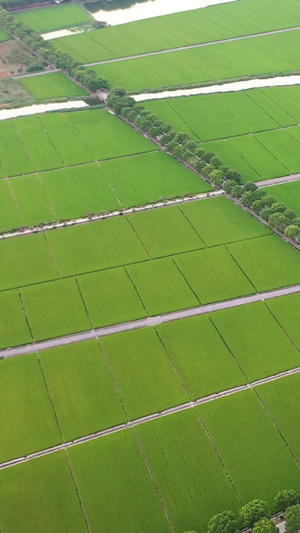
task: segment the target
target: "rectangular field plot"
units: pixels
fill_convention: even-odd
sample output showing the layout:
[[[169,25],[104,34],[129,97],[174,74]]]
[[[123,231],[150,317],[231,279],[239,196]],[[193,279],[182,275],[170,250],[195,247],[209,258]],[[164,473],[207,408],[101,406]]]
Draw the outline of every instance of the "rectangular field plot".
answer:
[[[297,124],[297,122],[291,115],[290,110],[290,106],[288,100],[286,103],[286,107],[284,108],[281,101],[281,104],[271,97],[280,89],[284,89],[284,92],[292,90],[292,87],[277,88],[279,87],[268,87],[261,89],[251,90],[247,93],[251,99],[268,113],[281,127],[285,127],[290,126]]]
[[[173,259],[178,268],[183,275],[202,304],[224,300],[256,292],[255,288],[246,277],[231,256],[225,246],[220,246],[209,249],[192,252],[176,256]]]
[[[39,116],[48,134],[50,140],[59,154],[65,166],[74,165],[90,162],[94,160],[94,157],[92,153],[69,118],[69,113],[47,113]]]
[[[113,533],[121,529],[125,533],[151,533],[156,530],[162,533],[169,533],[170,529],[166,521],[157,493],[149,475],[144,461],[132,433],[127,430],[68,449],[68,453],[79,487],[80,494],[91,530],[100,532],[105,523],[105,532]]]
[[[140,417],[162,411],[162,410],[179,405],[188,401],[188,397],[154,329],[146,328],[114,335],[100,339],[100,343],[102,347],[126,410],[129,420],[133,420]]]
[[[288,170],[288,174],[298,173],[300,169],[300,144],[294,137],[288,134],[288,130],[280,130],[262,133],[256,135],[257,140],[281,162]]]
[[[86,527],[78,499],[64,451],[29,461],[11,468],[3,469],[0,473],[0,485],[1,525],[4,531],[12,531],[16,533],[30,533],[41,530],[46,533],[63,533],[69,530],[75,533],[86,533]],[[20,515],[23,520],[20,522]]]
[[[125,218],[119,217],[113,218],[62,229],[47,233],[47,239],[53,254],[57,267],[60,272],[62,277],[90,272],[142,261],[149,259],[149,257],[133,229]]]
[[[63,166],[63,162],[52,143],[39,117],[40,116],[29,116],[31,117],[20,118],[13,121],[14,124],[21,137],[23,143],[34,165],[37,170],[48,170],[61,167]]]
[[[70,119],[93,154],[95,159],[100,160],[104,160],[117,157],[158,150],[156,146],[115,116],[111,115],[107,110],[92,110],[88,111],[74,111],[68,115]]]
[[[51,99],[76,96],[86,96],[89,94],[73,81],[61,72],[54,72],[56,73],[42,74],[38,76],[27,77],[20,80],[20,82],[23,86],[36,100]]]
[[[260,135],[266,135],[265,133],[253,136],[248,135],[240,137],[232,138],[227,141],[241,156],[248,164],[254,167],[254,169],[260,177],[260,179],[268,179],[287,175],[290,173],[288,168],[281,163],[277,156],[279,153],[274,155],[261,144],[260,139]],[[239,165],[238,163],[234,168],[239,171]],[[278,130],[279,135],[282,130]]]
[[[271,195],[275,197],[279,202],[286,204],[288,208],[293,209],[297,214],[300,218],[300,181],[295,181],[297,182],[292,182],[284,184],[278,185],[273,186],[265,188],[266,193]]]
[[[295,345],[300,352],[300,330],[299,326],[300,316],[300,294],[295,294],[271,300],[267,302],[267,306],[271,311],[291,340]]]
[[[35,341],[56,337],[91,329],[91,325],[89,321],[75,279],[67,279],[54,282],[41,284],[24,288],[21,292],[24,305],[28,319]]]
[[[105,177],[101,169],[97,164],[89,164],[70,168],[60,169],[43,173],[39,176],[45,191],[55,210],[58,219],[69,219],[81,217],[85,217],[88,213],[96,214],[102,211],[112,211],[120,209],[120,204],[117,198]]]
[[[250,382],[296,367],[300,365],[300,355],[291,342],[267,308],[262,302],[244,306],[218,311],[209,316],[229,349],[237,361],[247,378]]]
[[[45,239],[42,233],[37,235],[31,235],[5,240],[0,243],[1,252],[0,257],[0,290],[4,290],[12,288],[50,280],[57,279],[58,275]]]
[[[193,202],[180,206],[180,209],[190,222],[207,246],[213,246],[241,240],[245,239],[249,239],[272,233],[266,228],[250,215],[241,209],[225,197],[219,197],[203,201]]]
[[[64,4],[57,6],[48,6],[44,8],[31,9],[14,13],[15,17],[24,24],[28,26],[38,33],[41,33],[62,28],[66,28],[71,26],[86,23],[91,21],[91,18],[88,13],[77,4]]]
[[[21,217],[20,211],[18,210],[17,205],[15,199],[12,194],[7,181],[2,180],[0,183],[1,210],[0,213],[0,232],[4,232],[10,229],[14,228],[18,228],[23,225],[23,221]]]
[[[282,487],[287,487],[298,490],[300,485],[300,469],[275,426],[252,391],[245,391],[238,394],[209,403],[198,408],[198,412],[213,440],[215,445],[229,472],[230,476],[243,500],[247,502],[255,498],[260,498],[272,503],[273,498]],[[233,438],[236,434],[239,438]]]
[[[100,166],[124,207],[129,207],[147,204],[157,200],[186,195],[191,194],[201,193],[213,190],[213,188],[206,182],[180,164],[168,155],[162,152],[155,153],[111,161],[101,164]]]
[[[15,126],[13,121],[1,121],[0,126],[1,150],[1,161],[3,169],[0,167],[1,176],[10,176],[29,173],[34,171],[35,168],[26,148]]]
[[[68,441],[125,422],[126,418],[123,409],[99,348],[97,341],[94,340],[43,351],[39,355],[47,386],[50,392],[54,407],[60,426],[64,440]]]
[[[299,395],[300,379],[300,374],[296,374],[256,388],[256,391],[278,426],[284,437],[299,461],[300,457],[300,439],[298,423],[300,412],[300,399]]]
[[[202,316],[180,320],[163,324],[156,327],[156,330],[177,371],[191,398],[195,400],[213,393],[219,392],[246,383],[246,378],[242,373],[237,363],[224,343],[208,316]],[[222,368],[222,372],[217,370]]]
[[[185,131],[189,134],[196,140],[205,141],[218,139],[245,134],[249,132],[256,132],[275,129],[279,127],[279,124],[257,104],[249,97],[251,90],[239,93],[220,93],[187,97],[165,99],[159,101],[147,102],[146,107],[164,121],[180,131]]]
[[[178,207],[174,206],[138,213],[128,216],[129,221],[143,243],[151,258],[156,258],[164,256],[188,251],[203,248],[204,244],[194,229],[184,216]]]
[[[299,45],[300,33],[295,30],[290,32],[270,35],[198,48],[194,48],[157,55],[117,62],[104,64],[93,67],[99,74],[109,79],[112,86],[121,86],[129,90],[138,90],[168,87],[172,85],[178,85],[195,83],[247,76],[291,71],[297,69],[299,65],[296,50]],[[231,57],[230,63],[225,59]],[[273,53],[276,47],[276,54]]]
[[[205,150],[210,152],[216,154],[223,164],[238,171],[242,177],[242,182],[258,181],[262,178],[258,173],[253,167],[253,160],[249,158],[249,162],[247,162],[243,155],[237,150],[237,147],[234,147],[231,141],[237,141],[241,139],[248,141],[249,136],[243,136],[245,137],[233,138],[222,140],[208,142],[200,146]],[[254,137],[250,137],[252,139]]]
[[[205,531],[209,520],[213,515],[227,509],[236,510],[239,504],[237,497],[227,475],[204,430],[195,412],[189,410],[145,424],[139,425],[135,430],[142,446],[145,456],[167,509],[173,526],[176,532],[194,529],[200,531]]]
[[[2,430],[0,440],[1,445],[0,459],[1,463],[14,458],[21,457],[33,452],[56,445],[62,441],[51,403],[36,354],[31,354],[1,361],[0,385],[1,389],[1,400],[6,409],[1,409],[0,420]]]
[[[265,237],[250,240],[239,243],[234,243],[227,246],[233,257],[258,291],[264,290],[264,291],[300,283],[300,255],[298,251],[276,235],[270,235]]]
[[[11,291],[9,292],[0,293],[0,349],[29,343],[33,340],[27,323],[26,318],[18,292]]]
[[[45,190],[44,190],[41,182],[37,175],[28,175],[9,180],[9,185],[22,216],[23,225],[27,226],[33,226],[53,221],[57,219],[57,216],[48,200]],[[16,227],[16,224],[10,224],[8,228]],[[0,189],[2,183],[0,181]]]
[[[87,310],[90,319],[94,327],[100,327],[125,322],[142,318],[148,316],[145,308],[136,290],[124,268],[114,268],[114,269],[96,273],[85,275],[78,277],[78,282]]]
[[[129,266],[126,269],[142,300],[147,310],[150,315],[156,315],[199,305],[199,301],[180,272],[171,258],[164,258]]]

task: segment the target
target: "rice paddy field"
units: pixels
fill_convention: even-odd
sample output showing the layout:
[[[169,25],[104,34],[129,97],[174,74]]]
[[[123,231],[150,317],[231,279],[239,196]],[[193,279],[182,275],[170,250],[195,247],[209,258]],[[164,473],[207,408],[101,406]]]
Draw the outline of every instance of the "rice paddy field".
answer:
[[[100,220],[0,238],[0,483],[1,533],[67,532],[182,533],[186,531],[205,533],[210,517],[225,510],[239,511],[240,506],[257,497],[267,501],[272,514],[274,495],[284,488],[300,491],[299,389],[300,347],[300,252],[224,195],[209,197],[213,187],[104,108],[33,116],[0,122],[2,143],[0,171],[0,232],[102,213],[121,212]],[[298,86],[184,98],[146,103],[150,110],[178,130],[188,132],[195,141],[243,174],[244,181],[255,181],[299,172],[300,91]],[[88,32],[58,41],[61,49],[69,43],[71,53],[103,58],[233,37],[299,25],[300,7],[292,0],[242,0],[199,10]],[[234,75],[297,69],[299,31],[294,31],[100,66],[112,85],[153,86],[227,77]],[[63,5],[19,12],[39,32],[80,23],[87,14],[78,5]],[[60,74],[23,79],[35,98],[62,97],[73,89]],[[298,181],[266,190],[297,211]],[[152,207],[151,203],[198,193],[204,198],[170,206]],[[269,298],[262,293],[284,288],[295,293]],[[126,207],[148,206],[143,210],[121,213]],[[249,304],[249,297],[259,294],[262,300]]]
[[[74,27],[91,22],[91,17],[87,11],[77,4],[74,3],[68,4],[69,3],[56,6],[51,5],[43,8],[38,8],[25,10],[13,13],[17,20],[28,26],[38,33],[49,32],[52,30],[57,30],[63,28]]]
[[[220,93],[188,97],[172,98],[147,102],[146,107],[163,121],[170,124],[176,129],[187,133],[205,149],[216,154],[224,164],[239,171],[243,177],[243,181],[259,181],[298,173],[300,169],[299,147],[300,137],[299,121],[300,117],[300,86],[275,87],[237,92]]]
[[[61,98],[66,97],[72,97],[87,96],[88,92],[86,91],[61,72],[56,72],[54,73],[44,74],[39,76],[25,77],[20,80],[21,85],[37,100],[44,100]]]
[[[278,185],[271,186],[265,189],[268,194],[275,196],[278,201],[284,203],[289,206],[289,208],[294,210],[300,218],[300,181],[291,182],[286,184]]]
[[[0,123],[0,131],[5,150],[1,155],[0,180],[0,191],[5,201],[0,216],[0,227],[2,232],[24,226],[31,226],[68,219],[83,217],[89,214],[97,214],[156,202],[160,200],[192,194],[205,193],[212,190],[211,186],[192,172],[179,164],[150,141],[140,135],[124,123],[104,110],[94,110],[65,113],[52,113],[6,121]],[[125,135],[126,142],[122,142]]]
[[[196,48],[182,50],[156,55],[103,64],[93,67],[96,72],[110,80],[111,86],[121,86],[128,90],[142,92],[148,89],[150,90],[175,86],[213,82],[243,77],[258,77],[262,75],[270,75],[298,71],[300,64],[296,51],[300,41],[300,30],[273,34],[265,36]]]
[[[77,60],[87,63],[151,52],[210,42],[263,32],[298,26],[300,21],[300,10],[298,5],[289,1],[285,3],[284,10],[280,0],[263,2],[256,0],[240,0],[242,1],[207,7],[201,9],[157,17],[98,30],[90,31],[86,33],[55,39],[54,44],[61,50],[70,54]]]

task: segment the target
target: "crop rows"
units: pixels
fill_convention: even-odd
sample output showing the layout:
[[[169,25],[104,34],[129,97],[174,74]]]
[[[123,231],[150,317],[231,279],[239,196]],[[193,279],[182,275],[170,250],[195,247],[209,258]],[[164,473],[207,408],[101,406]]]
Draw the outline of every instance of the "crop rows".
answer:
[[[47,9],[40,8],[27,10],[14,13],[15,18],[38,33],[41,33],[62,28],[67,28],[71,26],[78,26],[78,25],[91,22],[91,19],[88,13],[78,5],[74,4],[65,4],[58,6],[47,6]]]
[[[19,80],[22,86],[37,100],[53,99],[67,97],[71,97],[88,96],[87,92],[73,81],[61,72],[57,72],[44,75],[25,77]]]
[[[236,3],[215,6],[125,24],[120,26],[91,31],[87,33],[56,39],[54,43],[59,49],[72,55],[75,59],[86,63],[162,50],[232,38],[243,35],[250,35],[261,32],[287,28],[295,26],[300,13],[299,6],[287,1],[283,12],[279,0],[272,2],[263,2],[244,0]]]

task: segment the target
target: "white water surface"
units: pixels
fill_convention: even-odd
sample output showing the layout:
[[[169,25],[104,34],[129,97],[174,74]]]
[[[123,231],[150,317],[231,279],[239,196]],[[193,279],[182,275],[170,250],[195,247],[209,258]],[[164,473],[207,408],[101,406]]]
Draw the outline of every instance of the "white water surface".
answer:
[[[271,78],[259,79],[259,78],[251,80],[236,82],[225,83],[220,85],[216,85],[187,89],[160,92],[156,93],[147,93],[135,95],[132,95],[136,102],[139,102],[152,100],[194,95],[218,93],[233,92],[243,91],[248,89],[272,87],[279,86],[285,86],[300,85],[300,75],[291,75],[289,76],[280,76]]]
[[[49,111],[54,111],[72,109],[78,108],[89,107],[87,103],[81,100],[73,101],[55,103],[41,104],[37,104],[30,106],[12,109],[6,109],[0,110],[0,120],[5,120],[18,117],[38,114],[45,113]]]
[[[45,41],[54,39],[73,35],[77,34],[82,33],[86,30],[82,29],[73,29],[75,30],[69,29],[61,29],[63,30],[59,30],[41,34],[41,36]]]
[[[91,14],[96,20],[106,22],[112,26],[123,24],[134,21],[175,13],[192,10],[213,5],[237,1],[235,0],[155,0],[151,0],[141,4],[135,4],[128,8],[124,9],[118,9],[109,11],[101,10]]]

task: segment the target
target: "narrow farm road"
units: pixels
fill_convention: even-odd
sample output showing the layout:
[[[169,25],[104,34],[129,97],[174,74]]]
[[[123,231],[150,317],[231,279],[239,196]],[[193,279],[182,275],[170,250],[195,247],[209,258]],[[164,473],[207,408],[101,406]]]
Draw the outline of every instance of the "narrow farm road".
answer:
[[[117,58],[104,60],[90,63],[86,63],[85,66],[93,66],[116,62],[123,61],[157,55],[197,48],[220,44],[248,39],[281,33],[288,32],[300,29],[300,26],[290,28],[275,30],[248,35],[213,41],[197,44],[192,45],[188,45],[180,47],[157,51]]]
[[[254,294],[255,295],[246,296],[187,309],[150,317],[133,321],[95,329],[34,343],[7,349],[0,350],[0,359],[5,359],[13,357],[32,353],[48,349],[76,343],[87,340],[103,337],[114,334],[143,328],[169,322],[231,308],[288,295],[300,292],[300,284],[296,285]]]
[[[167,200],[141,206],[111,212],[107,214],[73,219],[63,222],[52,223],[24,229],[25,230],[3,233],[0,237],[0,241],[9,238],[33,234],[70,226],[74,226],[87,223],[111,218],[122,215],[122,216],[144,211],[147,211],[159,208],[179,205],[185,203],[206,199],[223,195],[225,191],[221,190],[216,191],[212,191],[205,193],[188,196],[171,200]]]
[[[26,456],[17,458],[0,464],[0,470],[22,463],[27,462],[33,459],[54,453],[60,450],[65,450],[76,445],[93,440],[130,428],[164,417],[189,409],[194,408],[203,404],[251,389],[267,383],[281,379],[288,376],[300,373],[300,367],[296,367],[296,368],[266,377],[259,380],[229,389],[203,397],[195,401],[191,401],[184,404],[181,404],[163,411],[152,414],[115,426],[106,429],[89,435],[83,436],[74,440],[63,443],[56,446],[35,452]]]
[[[255,184],[259,187],[267,187],[275,185],[283,184],[292,182],[300,180],[300,173],[296,174],[294,174],[287,176],[281,177],[255,182]]]

